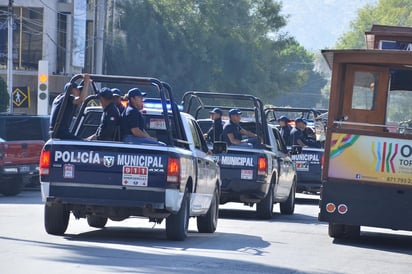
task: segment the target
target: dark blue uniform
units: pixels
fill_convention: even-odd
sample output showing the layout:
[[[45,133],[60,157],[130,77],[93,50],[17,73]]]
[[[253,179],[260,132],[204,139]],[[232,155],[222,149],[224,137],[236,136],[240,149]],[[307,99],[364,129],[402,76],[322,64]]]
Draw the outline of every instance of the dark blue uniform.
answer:
[[[221,118],[219,118],[215,120],[214,119],[212,127],[208,130],[207,135],[207,139],[211,141],[212,142],[217,141],[221,141],[222,139],[222,137],[223,127]]]
[[[121,117],[118,109],[114,103],[110,103],[109,105],[104,108],[101,118],[100,124],[96,132],[96,136],[98,140],[104,140],[109,141],[114,140],[117,127],[120,123]]]
[[[286,124],[285,126],[281,127],[280,128],[280,133],[284,140],[286,145],[289,146],[291,146],[292,145],[291,134],[292,127],[290,125]]]
[[[82,138],[80,138],[72,134],[69,130],[73,117],[75,106],[73,102],[75,98],[73,95],[70,95],[67,105],[64,111],[62,119],[58,130],[55,136],[56,138],[65,139],[73,139],[78,140]],[[62,105],[63,101],[65,97],[65,93],[58,95],[54,100],[52,104],[50,119],[50,130],[54,130],[56,123],[57,117]]]
[[[121,128],[122,138],[123,138],[129,135],[134,135],[131,131],[132,128],[138,128],[143,131],[145,128],[145,122],[144,118],[138,109],[133,107],[134,106],[129,105],[122,114],[121,124]]]
[[[225,141],[228,145],[232,145],[228,136],[229,133],[232,133],[235,139],[242,140],[242,135],[240,132],[241,128],[239,124],[235,124],[230,121],[228,123],[227,122],[223,128],[222,137],[222,141]]]

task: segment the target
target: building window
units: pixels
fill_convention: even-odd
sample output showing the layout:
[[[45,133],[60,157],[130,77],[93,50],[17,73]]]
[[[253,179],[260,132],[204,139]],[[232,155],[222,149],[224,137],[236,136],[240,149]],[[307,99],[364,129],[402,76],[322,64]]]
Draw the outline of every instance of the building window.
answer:
[[[13,35],[13,61],[14,69],[27,70],[37,70],[38,60],[42,59],[43,27],[43,9],[41,8],[17,7],[13,9],[14,14]],[[0,7],[0,68],[6,68],[7,64],[8,25],[8,7]]]

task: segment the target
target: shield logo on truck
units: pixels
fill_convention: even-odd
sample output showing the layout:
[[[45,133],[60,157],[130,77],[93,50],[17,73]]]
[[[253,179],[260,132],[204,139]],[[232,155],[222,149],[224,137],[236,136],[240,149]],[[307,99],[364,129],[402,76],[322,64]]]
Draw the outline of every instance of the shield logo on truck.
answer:
[[[109,168],[113,166],[114,164],[114,156],[104,156],[104,166],[108,167]]]

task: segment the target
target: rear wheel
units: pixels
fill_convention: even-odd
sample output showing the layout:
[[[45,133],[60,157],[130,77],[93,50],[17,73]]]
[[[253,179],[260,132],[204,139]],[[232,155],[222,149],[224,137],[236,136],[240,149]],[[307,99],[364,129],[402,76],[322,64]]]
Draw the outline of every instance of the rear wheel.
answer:
[[[105,227],[106,223],[107,223],[108,219],[107,217],[103,217],[94,215],[87,215],[87,222],[90,227],[101,228]]]
[[[289,215],[294,213],[295,205],[296,187],[296,181],[294,181],[291,188],[289,195],[286,201],[281,203],[280,204],[280,210],[281,214],[285,214]]]
[[[257,216],[262,219],[271,219],[273,216],[273,205],[274,201],[273,196],[273,185],[272,183],[267,194],[265,198],[260,201],[260,202],[256,204],[256,208]]]
[[[68,226],[69,221],[70,211],[66,209],[64,205],[62,204],[53,204],[51,205],[45,205],[44,218],[44,223],[46,231],[48,234],[57,235],[64,235],[65,232]]]
[[[181,207],[179,211],[175,214],[171,214],[170,216],[166,218],[166,234],[168,239],[171,240],[183,241],[187,237],[188,231],[189,218],[190,208],[190,199],[188,191],[186,190],[183,197]]]
[[[23,178],[19,176],[17,176],[10,178],[2,179],[0,183],[0,193],[1,193],[5,196],[15,196],[21,192],[24,186],[24,182]]]
[[[217,188],[216,188],[214,192],[214,195],[212,199],[211,204],[208,211],[205,215],[197,217],[197,227],[199,232],[202,233],[212,233],[216,231],[217,226],[219,211],[219,192]]]

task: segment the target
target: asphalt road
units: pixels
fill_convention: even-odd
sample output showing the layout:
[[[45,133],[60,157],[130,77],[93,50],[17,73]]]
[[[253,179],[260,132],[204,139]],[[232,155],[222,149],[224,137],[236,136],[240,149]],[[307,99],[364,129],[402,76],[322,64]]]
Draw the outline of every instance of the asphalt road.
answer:
[[[65,236],[53,236],[46,233],[43,226],[43,207],[38,189],[21,193],[15,197],[0,197],[0,274],[14,273],[98,273],[375,273],[412,273],[412,232],[364,228],[360,238],[355,241],[334,240],[328,237],[326,224],[317,221],[318,206],[316,196],[299,195],[310,199],[299,199],[295,215],[285,216],[278,213],[270,221],[263,221],[256,218],[254,209],[238,204],[229,204],[222,206],[217,231],[213,234],[202,234],[197,232],[195,219],[191,219],[189,237],[183,242],[175,242],[166,240],[164,224],[154,226],[145,219],[134,218],[121,222],[111,222],[103,229],[89,228],[85,219],[75,220],[72,216]],[[274,212],[279,212],[277,205]]]

